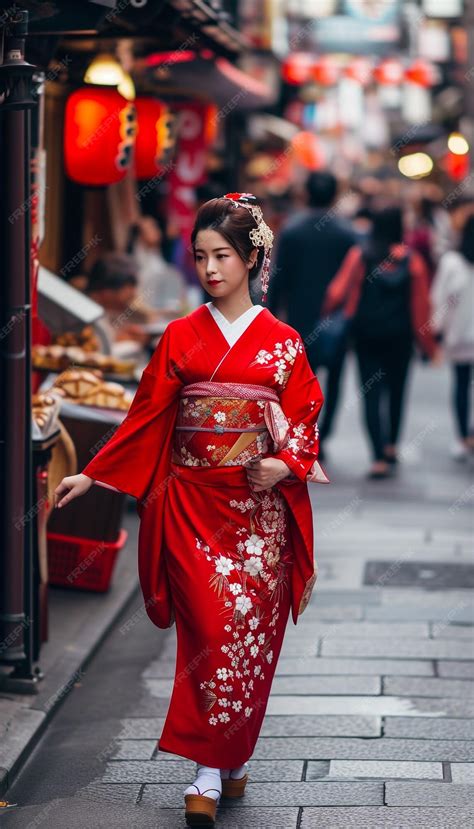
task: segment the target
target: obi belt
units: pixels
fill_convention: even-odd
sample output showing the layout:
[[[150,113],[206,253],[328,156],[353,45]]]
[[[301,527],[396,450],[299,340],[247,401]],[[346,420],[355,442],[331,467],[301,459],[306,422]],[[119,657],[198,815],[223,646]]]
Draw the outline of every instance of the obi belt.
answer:
[[[243,466],[252,461],[279,451],[285,448],[289,437],[290,425],[280,405],[278,395],[273,389],[255,384],[203,381],[184,386],[181,391],[173,440],[172,462],[179,465],[208,467]],[[316,460],[307,477],[308,481],[328,480]]]

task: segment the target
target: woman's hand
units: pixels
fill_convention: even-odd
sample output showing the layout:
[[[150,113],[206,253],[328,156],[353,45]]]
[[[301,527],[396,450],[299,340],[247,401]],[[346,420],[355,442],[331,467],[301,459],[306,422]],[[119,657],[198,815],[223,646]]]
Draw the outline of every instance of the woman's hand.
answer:
[[[249,483],[251,489],[256,492],[269,489],[281,480],[289,475],[291,471],[285,462],[276,458],[269,457],[259,460],[250,462],[245,466]]]
[[[55,507],[61,507],[68,503],[75,498],[80,496],[86,493],[94,483],[95,480],[81,473],[76,475],[64,477],[54,492],[55,500]]]

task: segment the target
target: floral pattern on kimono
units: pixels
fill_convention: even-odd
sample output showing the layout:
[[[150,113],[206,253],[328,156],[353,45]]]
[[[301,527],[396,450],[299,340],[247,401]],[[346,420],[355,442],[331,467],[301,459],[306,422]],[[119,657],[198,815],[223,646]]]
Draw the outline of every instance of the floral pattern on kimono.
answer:
[[[272,646],[282,593],[289,590],[288,566],[292,563],[287,536],[287,508],[283,498],[275,489],[254,494],[244,502],[229,500],[229,506],[240,513],[249,515],[251,531],[241,528],[236,530],[235,549],[214,552],[200,539],[196,539],[196,546],[211,564],[213,572],[209,580],[210,588],[216,592],[222,603],[223,629],[229,638],[221,647],[222,656],[221,664],[208,679],[200,683],[201,705],[209,714],[208,720],[210,725],[226,724],[236,720],[236,715],[250,717],[253,711],[258,682],[265,679],[265,666],[272,663],[274,654]]]

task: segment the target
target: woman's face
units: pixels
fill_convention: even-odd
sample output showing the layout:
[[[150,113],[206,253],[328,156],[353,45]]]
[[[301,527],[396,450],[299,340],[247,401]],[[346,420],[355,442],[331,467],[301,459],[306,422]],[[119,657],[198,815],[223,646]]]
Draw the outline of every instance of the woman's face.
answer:
[[[203,229],[198,232],[195,242],[195,260],[197,273],[201,286],[214,298],[224,297],[248,287],[248,272],[255,262],[258,252],[256,248],[252,250],[250,261],[246,263],[242,260],[238,253],[218,231],[210,229]]]

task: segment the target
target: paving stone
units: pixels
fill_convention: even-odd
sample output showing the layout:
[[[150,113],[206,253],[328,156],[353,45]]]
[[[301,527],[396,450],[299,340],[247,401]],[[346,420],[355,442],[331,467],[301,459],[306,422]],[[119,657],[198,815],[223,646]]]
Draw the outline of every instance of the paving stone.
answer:
[[[28,806],[2,810],[2,829],[34,829],[45,826],[54,829],[83,829],[88,826],[97,829],[131,829],[153,829],[166,825],[167,829],[183,829],[183,809],[173,817],[168,809],[166,813],[134,804],[131,797],[129,802],[122,797],[119,791],[123,786],[102,786],[101,791],[93,791],[89,794],[74,797],[49,799],[47,803],[42,802]]]
[[[442,677],[470,678],[474,678],[474,661],[454,661],[438,661],[436,664],[438,674]]]
[[[469,680],[453,679],[423,678],[386,676],[383,681],[384,692],[390,695],[403,696],[411,696],[458,697],[464,698],[472,695],[473,689],[472,684]]]
[[[333,637],[322,642],[321,651],[321,656],[328,656],[333,655],[337,656],[388,657],[439,658],[448,660],[453,659],[459,660],[474,658],[474,642],[461,642],[454,640],[418,640],[388,639],[363,639],[357,640],[337,639]]]
[[[373,737],[381,735],[381,717],[335,716],[281,716],[266,716],[260,732],[261,736],[348,736]]]
[[[472,698],[467,699],[449,698],[445,699],[434,697],[393,697],[386,695],[366,697],[335,696],[270,696],[266,712],[270,715],[339,715],[412,716],[431,715],[457,717],[474,717],[474,702]]]
[[[474,627],[471,625],[449,624],[445,625],[432,623],[431,628],[431,634],[434,638],[461,639],[465,639],[472,640],[474,637]]]
[[[282,652],[277,665],[276,676],[287,675],[316,675],[327,674],[334,675],[338,674],[349,675],[381,675],[385,674],[400,675],[434,676],[434,664],[432,660],[370,659],[340,659],[336,657],[285,657]]]
[[[300,829],[464,829],[474,823],[474,808],[445,809],[427,808],[402,808],[384,807],[332,808],[304,808],[300,825]]]
[[[460,588],[465,587],[474,588],[474,567],[469,563],[456,563],[450,562],[402,560],[399,558],[392,561],[366,561],[363,582],[367,585],[379,585],[382,579],[386,579],[390,586],[423,587],[430,589],[439,589]]]
[[[458,783],[465,784],[474,784],[474,763],[453,763],[451,766],[451,774],[453,783],[458,784]]]
[[[443,604],[438,606],[394,605],[370,606],[365,609],[365,618],[369,620],[374,620],[378,619],[387,621],[389,620],[400,621],[404,620],[433,621],[445,621],[450,608]],[[456,614],[456,618],[457,622],[470,623],[474,623],[474,607],[467,606],[460,609]]]
[[[346,621],[353,620],[361,620],[363,617],[363,609],[362,605],[341,605],[335,604],[321,605],[316,601],[311,607],[307,607],[304,613],[299,619],[295,628],[304,627],[309,613],[309,619],[322,620],[342,620]]]
[[[466,719],[433,718],[423,717],[418,718],[410,717],[386,717],[384,723],[384,737],[390,737],[423,739],[474,740],[474,721]]]
[[[417,806],[458,807],[471,806],[474,798],[474,786],[462,784],[436,783],[398,782],[390,781],[385,784],[385,804],[389,806]]]
[[[179,761],[173,760],[169,762],[159,763],[152,761],[127,761],[115,760],[108,763],[101,781],[103,783],[142,783],[155,783],[159,784],[183,782],[193,782],[196,766],[194,761],[183,759]],[[303,760],[281,761],[265,761],[251,760],[251,777],[253,782],[292,781],[298,782],[302,780],[304,764]]]
[[[375,637],[428,637],[430,633],[428,623],[395,623],[382,623],[362,621],[355,624],[348,622],[339,622],[335,621],[330,624],[319,622],[315,620],[313,624],[304,627],[299,625],[292,629],[288,629],[285,635],[285,644],[297,640],[310,640],[311,636],[325,638],[332,636],[348,638]]]
[[[372,588],[368,587],[365,591],[356,589],[336,591],[328,589],[324,591],[320,590],[314,593],[315,598],[314,605],[320,608],[323,606],[337,605],[342,607],[350,605],[360,605],[364,606],[371,605],[379,605],[382,600],[382,590],[376,587]]]
[[[252,807],[246,808],[241,806],[227,805],[231,801],[221,800],[218,811],[218,825],[224,829],[263,829],[263,827],[271,827],[275,829],[296,829],[300,810],[296,807],[290,808],[262,807],[258,808]],[[153,786],[145,786],[142,799],[140,805],[155,806],[154,813],[161,819],[157,819],[152,829],[160,829],[164,827],[168,829],[184,829],[184,808],[174,809],[166,808],[158,812],[156,808],[156,793],[150,790]]]
[[[388,779],[392,778],[427,779],[443,780],[443,768],[441,763],[423,762],[370,760],[366,761],[346,760],[331,760],[328,778],[379,778]],[[308,762],[306,780],[314,779],[313,775],[312,762]]]
[[[383,783],[378,781],[356,782],[321,781],[317,782],[283,783],[248,783],[245,795],[245,807],[260,806],[266,807],[328,805],[381,805],[383,801]],[[182,786],[169,785],[147,784],[144,789],[142,801],[145,805],[153,803],[162,808],[173,808],[182,802]]]
[[[113,753],[111,753],[110,759],[133,760],[150,760],[156,747],[156,740],[150,740],[145,739],[141,740],[120,740]]]
[[[327,676],[322,676],[275,677],[272,684],[272,695],[289,694],[299,694],[303,695],[312,694],[320,695],[339,694],[362,695],[381,694],[382,690],[381,678],[374,676],[363,676],[353,675],[349,677],[343,676]]]
[[[390,760],[470,762],[474,759],[474,741],[424,740],[385,738],[362,739],[356,738],[329,738],[287,737],[285,738],[261,738],[257,743],[253,758],[258,759],[313,759],[318,760],[339,759]]]
[[[164,723],[164,717],[148,718],[140,718],[126,718],[121,720],[121,730],[118,735],[118,739],[152,739],[157,740],[161,733]]]
[[[193,761],[182,759],[184,760],[165,763],[158,763],[151,761],[122,761],[117,760],[107,763],[101,782],[106,783],[161,783],[192,782],[196,766]]]

